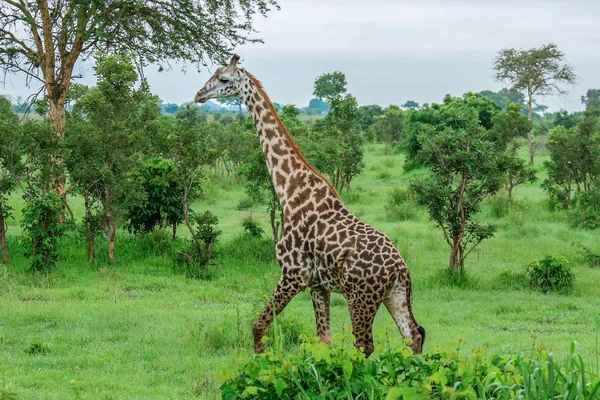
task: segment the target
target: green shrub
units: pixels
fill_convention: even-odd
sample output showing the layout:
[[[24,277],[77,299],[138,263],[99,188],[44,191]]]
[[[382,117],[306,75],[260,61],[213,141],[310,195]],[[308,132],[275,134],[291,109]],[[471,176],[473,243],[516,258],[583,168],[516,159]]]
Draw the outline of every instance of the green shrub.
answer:
[[[391,191],[388,194],[386,209],[388,216],[394,219],[403,221],[413,218],[417,210],[412,194],[408,189],[402,188],[396,188]]]
[[[244,231],[245,233],[251,235],[249,236],[261,238],[264,233],[264,229],[258,226],[256,222],[252,220],[248,220],[244,222],[243,223]]]
[[[582,193],[577,199],[577,204],[570,213],[571,221],[572,226],[587,229],[596,229],[600,228],[600,189]]]
[[[593,267],[600,267],[600,253],[581,243],[573,242],[572,245],[579,248],[578,253],[580,253],[588,264]]]
[[[65,225],[60,220],[63,209],[63,203],[59,196],[53,192],[49,192],[43,197],[34,198],[27,202],[23,210],[23,216],[22,223],[24,235],[23,238],[23,245],[25,248],[25,256],[30,258],[31,262],[31,269],[38,272],[47,273],[54,267],[58,258],[58,252],[60,239],[64,232]]]
[[[556,258],[552,256],[548,256],[543,260],[531,263],[527,268],[527,277],[530,288],[540,291],[543,293],[556,292],[566,294],[571,292],[574,284],[574,275],[569,266],[569,262],[564,258]]]
[[[175,250],[173,254],[174,270],[175,273],[183,275],[189,279],[194,279],[210,281],[215,278],[215,271],[209,266],[208,261],[204,256],[204,251],[197,249],[199,248],[193,243],[186,248],[179,250]]]
[[[398,335],[394,332],[386,335],[383,348],[379,355],[367,359],[354,348],[352,335],[335,335],[332,346],[318,343],[316,339],[305,340],[301,347],[301,353],[283,352],[281,343],[275,343],[274,349],[246,360],[239,359],[234,366],[222,369],[217,376],[223,383],[221,389],[223,399],[259,398],[264,399],[423,399],[474,399],[478,398],[511,399],[515,398],[534,399],[568,398],[593,399],[600,393],[600,378],[584,368],[583,360],[575,351],[575,345],[571,345],[571,351],[564,365],[558,365],[544,347],[538,347],[530,357],[489,356],[484,348],[476,348],[467,356],[462,356],[456,351],[448,351],[438,348],[434,352],[414,357],[410,348],[394,339]]]

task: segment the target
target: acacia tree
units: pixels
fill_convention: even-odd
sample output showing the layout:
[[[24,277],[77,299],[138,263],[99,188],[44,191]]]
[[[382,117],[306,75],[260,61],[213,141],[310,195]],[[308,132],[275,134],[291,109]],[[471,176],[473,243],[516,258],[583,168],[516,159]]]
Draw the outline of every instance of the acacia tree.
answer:
[[[511,90],[526,92],[528,114],[528,118],[531,122],[535,98],[551,95],[555,93],[562,94],[568,93],[561,87],[565,84],[574,84],[577,79],[572,66],[564,61],[565,59],[564,53],[559,50],[556,44],[550,43],[537,48],[526,50],[510,48],[500,50],[494,61],[495,80],[508,83]],[[530,130],[528,137],[530,164],[534,164],[535,147],[532,134]]]
[[[271,7],[278,7],[275,0],[235,0],[224,2],[205,0],[128,0],[70,0],[60,1],[38,0],[3,0],[0,4],[0,68],[9,74],[17,73],[25,76],[27,84],[37,80],[42,86],[50,105],[49,114],[52,126],[59,138],[65,135],[65,104],[70,87],[76,62],[87,59],[98,50],[134,54],[142,64],[157,63],[161,69],[172,60],[187,61],[198,66],[204,66],[211,60],[222,60],[236,45],[260,40],[251,36],[254,31],[252,19],[257,14],[264,16],[269,12]],[[58,193],[65,194],[64,177],[54,185]]]

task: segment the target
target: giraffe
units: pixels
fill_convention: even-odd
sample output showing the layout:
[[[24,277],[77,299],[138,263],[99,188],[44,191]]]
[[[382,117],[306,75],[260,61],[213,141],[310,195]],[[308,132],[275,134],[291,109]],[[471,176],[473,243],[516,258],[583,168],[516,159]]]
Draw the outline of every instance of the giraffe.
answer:
[[[309,288],[315,313],[317,335],[322,342],[331,343],[330,318],[330,292],[341,292],[347,301],[355,344],[368,357],[374,350],[372,324],[376,313],[383,302],[403,337],[412,339],[411,347],[415,354],[421,354],[426,331],[415,320],[412,310],[412,293],[410,275],[406,264],[391,240],[386,235],[360,220],[349,211],[330,182],[307,161],[283,124],[262,85],[252,74],[236,65],[240,57],[235,54],[227,67],[219,67],[195,97],[195,103],[203,103],[210,99],[236,96],[243,100],[254,121],[270,175],[283,211],[284,221],[282,239],[274,246],[282,273],[273,295],[253,326],[255,353],[264,352],[263,337],[274,318],[274,314],[279,314],[296,294]]]

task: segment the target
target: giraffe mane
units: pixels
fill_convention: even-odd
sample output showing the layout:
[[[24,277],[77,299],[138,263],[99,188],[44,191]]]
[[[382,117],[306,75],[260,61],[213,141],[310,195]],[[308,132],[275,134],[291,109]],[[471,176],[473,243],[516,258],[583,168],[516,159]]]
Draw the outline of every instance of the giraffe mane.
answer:
[[[278,127],[284,134],[286,139],[305,166],[309,168],[312,172],[325,181],[335,196],[339,199],[339,196],[336,190],[328,179],[307,160],[302,153],[302,151],[293,139],[291,135],[279,117],[277,112],[272,102],[266,92],[261,82],[252,74],[246,71],[247,76],[249,77],[256,86],[258,91],[262,95],[275,119]]]

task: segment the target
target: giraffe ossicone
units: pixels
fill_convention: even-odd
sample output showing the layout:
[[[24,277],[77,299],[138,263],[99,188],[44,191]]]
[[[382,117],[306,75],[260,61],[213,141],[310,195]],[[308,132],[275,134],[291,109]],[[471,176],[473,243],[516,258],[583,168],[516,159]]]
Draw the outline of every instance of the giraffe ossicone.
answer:
[[[309,287],[316,317],[317,334],[323,342],[330,343],[330,292],[342,292],[347,301],[357,348],[362,349],[368,357],[374,350],[372,328],[374,317],[381,304],[385,305],[404,338],[412,339],[411,346],[415,354],[421,353],[425,334],[424,328],[417,324],[412,311],[412,292],[410,275],[405,262],[391,240],[384,234],[355,217],[342,202],[333,186],[307,161],[279,118],[273,105],[259,81],[244,69],[237,66],[239,56],[235,55],[227,67],[219,67],[194,98],[197,103],[216,98],[238,97],[243,100],[254,121],[270,175],[284,213],[284,222],[282,238],[275,247],[282,274],[273,295],[253,327],[255,352],[264,352],[262,340],[275,315],[279,315],[291,299],[299,292]]]

